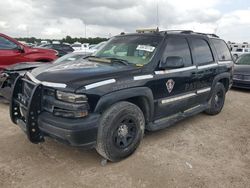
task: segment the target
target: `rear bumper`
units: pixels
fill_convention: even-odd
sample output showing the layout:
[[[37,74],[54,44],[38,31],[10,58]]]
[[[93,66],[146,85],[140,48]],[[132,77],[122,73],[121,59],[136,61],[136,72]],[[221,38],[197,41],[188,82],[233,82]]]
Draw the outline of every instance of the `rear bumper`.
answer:
[[[98,122],[100,115],[98,114],[93,114],[88,116],[88,117],[77,119],[70,119],[66,118],[56,117],[49,113],[45,112],[44,112],[39,115],[38,120],[38,127],[40,130],[43,136],[48,136],[57,140],[60,142],[74,146],[87,147],[94,147],[96,143],[97,134],[98,126]]]
[[[249,89],[250,89],[250,81],[240,80],[235,80],[234,78],[232,87],[238,88]]]

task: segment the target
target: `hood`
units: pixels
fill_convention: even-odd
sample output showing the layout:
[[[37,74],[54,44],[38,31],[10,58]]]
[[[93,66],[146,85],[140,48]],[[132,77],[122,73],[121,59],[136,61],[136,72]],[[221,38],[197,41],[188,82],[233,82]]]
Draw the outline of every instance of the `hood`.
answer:
[[[250,65],[245,65],[235,64],[234,67],[234,73],[237,74],[245,74],[250,75]]]
[[[31,73],[34,77],[40,81],[65,84],[67,88],[76,89],[88,84],[113,78],[120,75],[118,73],[126,71],[126,75],[131,72],[138,71],[138,68],[134,66],[128,66],[117,64],[113,64],[96,62],[90,61],[86,59],[82,59],[75,61],[63,62],[59,64],[53,64],[34,69]]]
[[[7,67],[5,70],[10,71],[17,71],[28,70],[36,68],[42,66],[49,64],[51,63],[45,62],[23,62],[21,63],[14,64],[12,65]]]

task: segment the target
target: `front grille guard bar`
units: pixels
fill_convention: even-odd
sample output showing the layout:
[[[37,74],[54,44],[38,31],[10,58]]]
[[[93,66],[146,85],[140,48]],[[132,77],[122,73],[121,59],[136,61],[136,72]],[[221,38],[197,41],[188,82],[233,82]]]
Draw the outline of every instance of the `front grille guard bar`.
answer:
[[[20,76],[15,80],[12,92],[10,107],[10,116],[13,123],[18,124],[24,124],[25,126],[25,131],[29,140],[33,143],[37,143],[45,141],[44,140],[43,136],[38,126],[38,116],[41,112],[42,107],[41,106],[41,100],[43,89],[43,88],[42,84],[36,84],[24,78],[22,77],[24,76]],[[23,81],[33,86],[29,100],[27,102],[23,103],[18,96],[19,94],[19,97],[22,92]],[[25,108],[27,112],[24,116],[21,112],[20,107],[21,107]]]

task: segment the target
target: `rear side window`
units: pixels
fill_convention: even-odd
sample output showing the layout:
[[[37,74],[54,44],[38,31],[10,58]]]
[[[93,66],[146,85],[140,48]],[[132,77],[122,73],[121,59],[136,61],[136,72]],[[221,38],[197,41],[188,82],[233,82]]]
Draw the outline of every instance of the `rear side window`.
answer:
[[[229,50],[226,44],[223,40],[213,39],[211,39],[216,49],[217,54],[220,61],[226,61],[231,60],[231,55]]]
[[[206,64],[212,62],[213,62],[213,56],[210,48],[207,42],[203,39],[192,39],[193,49],[193,54],[195,58],[195,63],[199,65]]]
[[[168,59],[166,58],[172,56],[177,56],[182,57],[186,68],[186,66],[188,66],[192,65],[192,63],[190,51],[189,46],[186,39],[182,38],[169,38],[167,41],[167,45],[163,55],[164,60]]]

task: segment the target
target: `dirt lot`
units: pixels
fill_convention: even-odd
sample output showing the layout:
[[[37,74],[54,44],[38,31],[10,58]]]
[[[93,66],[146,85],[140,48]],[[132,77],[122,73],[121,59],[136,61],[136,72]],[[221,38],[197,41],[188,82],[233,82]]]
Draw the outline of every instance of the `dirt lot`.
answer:
[[[227,95],[225,106],[221,114],[212,117],[202,114],[192,117],[162,131],[146,134],[142,143],[136,153],[127,159],[118,163],[109,163],[103,167],[100,164],[101,158],[94,150],[86,151],[63,145],[49,139],[43,144],[36,145],[29,143],[24,134],[19,128],[10,122],[7,105],[0,104],[0,187],[102,187],[216,187],[250,187],[250,181],[250,92],[237,90],[231,90]]]

